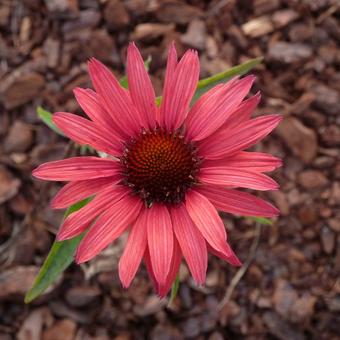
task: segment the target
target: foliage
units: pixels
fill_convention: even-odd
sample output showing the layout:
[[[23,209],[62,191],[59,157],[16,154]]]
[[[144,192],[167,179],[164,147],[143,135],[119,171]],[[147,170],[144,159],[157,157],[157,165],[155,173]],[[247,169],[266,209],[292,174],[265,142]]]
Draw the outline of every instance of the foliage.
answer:
[[[83,234],[72,239],[64,241],[55,241],[52,246],[49,253],[42,266],[32,286],[25,296],[25,303],[29,303],[44,292],[53,282],[55,282],[60,275],[72,262],[75,251],[83,236]],[[65,218],[72,213],[80,209],[88,203],[91,199],[86,199],[69,207],[65,213],[64,218]]]

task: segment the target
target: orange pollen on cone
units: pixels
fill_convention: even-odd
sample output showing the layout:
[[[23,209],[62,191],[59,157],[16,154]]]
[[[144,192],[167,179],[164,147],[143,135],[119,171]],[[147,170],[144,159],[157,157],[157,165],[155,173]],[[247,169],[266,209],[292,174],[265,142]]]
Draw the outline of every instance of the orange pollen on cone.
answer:
[[[187,143],[179,133],[169,133],[160,129],[156,129],[151,131],[144,131],[135,139],[129,142],[121,159],[123,165],[125,178],[125,183],[143,198],[148,206],[151,206],[153,202],[161,202],[173,204],[183,202],[186,190],[197,183],[195,178],[199,169],[200,160],[197,156],[195,146],[191,143]]]

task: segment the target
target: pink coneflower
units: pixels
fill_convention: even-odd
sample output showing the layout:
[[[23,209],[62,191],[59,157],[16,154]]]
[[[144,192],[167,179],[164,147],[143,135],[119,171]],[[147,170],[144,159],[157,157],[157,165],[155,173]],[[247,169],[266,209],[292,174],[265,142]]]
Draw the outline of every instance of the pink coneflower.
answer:
[[[64,134],[79,144],[86,144],[109,155],[106,159],[95,157],[78,157],[46,163],[34,170],[33,175],[39,179],[68,182],[54,198],[51,204],[53,208],[61,209],[93,195],[93,200],[80,210],[70,215],[63,223],[57,236],[57,240],[66,240],[86,232],[76,252],[76,263],[82,263],[93,258],[129,228],[129,236],[119,263],[119,275],[124,288],[129,286],[143,258],[158,295],[165,296],[173,283],[183,255],[194,279],[199,284],[203,284],[206,276],[208,251],[236,266],[241,263],[228,245],[225,227],[217,210],[240,215],[272,217],[278,215],[278,210],[270,204],[248,193],[236,189],[243,188],[262,190],[275,190],[279,184],[263,173],[271,171],[281,165],[280,159],[264,153],[243,151],[269,134],[282,119],[277,114],[250,119],[251,114],[260,100],[260,94],[245,99],[254,81],[254,76],[231,80],[226,84],[217,85],[205,94],[190,108],[190,103],[197,86],[199,75],[199,61],[197,52],[190,50],[186,52],[179,62],[174,45],[169,50],[163,95],[160,107],[156,106],[154,89],[144,66],[142,57],[134,44],[129,45],[127,59],[127,73],[129,90],[122,88],[112,73],[96,59],[90,59],[89,71],[95,91],[78,88],[74,91],[77,101],[91,120],[69,113],[59,112],[54,114],[53,121]]]

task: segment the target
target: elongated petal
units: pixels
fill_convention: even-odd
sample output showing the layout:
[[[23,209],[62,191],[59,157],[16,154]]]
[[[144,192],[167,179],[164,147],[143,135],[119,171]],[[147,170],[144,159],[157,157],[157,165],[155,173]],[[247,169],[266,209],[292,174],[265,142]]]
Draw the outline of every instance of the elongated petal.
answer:
[[[127,74],[129,87],[129,91],[133,102],[140,113],[142,121],[142,126],[147,129],[155,127],[156,119],[156,115],[157,109],[155,101],[155,94],[154,89],[149,76],[145,68],[143,60],[141,55],[134,43],[131,43],[128,48],[127,61]]]
[[[120,165],[116,160],[104,159],[97,157],[83,156],[85,157],[76,157],[44,163],[36,168],[32,173],[36,178],[54,181],[70,181],[91,179],[105,177],[111,177],[121,173]]]
[[[173,230],[170,215],[168,209],[165,205],[155,204],[148,211],[148,228],[147,232],[148,236],[148,244],[152,266],[156,279],[160,283],[165,283],[170,267],[173,250]]]
[[[73,91],[74,94],[77,101],[83,110],[92,121],[100,123],[103,125],[107,124],[111,122],[110,116],[106,113],[104,109],[100,104],[98,96],[96,92],[91,89],[85,89],[77,87]]]
[[[174,282],[179,271],[179,269],[182,257],[182,253],[180,247],[176,238],[174,238],[173,247],[173,253],[169,271],[165,282],[163,285],[162,283],[158,285],[158,295],[162,298],[166,296],[170,290]]]
[[[133,104],[127,92],[122,88],[117,80],[108,68],[94,58],[92,58],[88,65],[91,78],[96,91],[99,95],[101,99],[106,106],[109,113],[114,121],[119,121],[120,131],[127,136],[134,135],[139,132],[142,121],[140,116]]]
[[[143,260],[149,276],[153,284],[155,290],[158,294],[159,286],[159,285],[156,279],[152,266],[150,256],[150,252],[148,247],[147,245],[143,258]]]
[[[168,53],[166,71],[164,80],[163,93],[163,98],[171,95],[170,90],[171,83],[173,82],[174,77],[176,68],[178,63],[177,58],[177,53],[176,51],[174,42],[172,42],[169,48]],[[160,114],[162,113],[158,109],[157,114],[157,122],[160,124],[164,123],[164,121],[165,117],[161,117]],[[162,112],[163,115],[165,113],[163,112]]]
[[[76,263],[82,263],[91,259],[108,246],[112,242],[121,235],[128,226],[135,221],[142,207],[142,202],[139,198],[127,195],[118,201],[102,214],[90,229],[81,242],[77,250],[76,257]]]
[[[208,160],[204,162],[204,167],[223,167],[227,166],[242,168],[254,172],[269,172],[274,170],[282,165],[282,160],[269,154],[257,152],[251,152],[241,151],[226,158],[214,160]]]
[[[149,276],[153,283],[156,292],[161,298],[165,297],[168,293],[179,271],[180,263],[181,263],[182,255],[180,247],[176,238],[174,238],[173,246],[173,254],[168,275],[165,284],[159,284],[156,279],[152,266],[150,256],[149,249],[147,248],[144,254],[144,262],[146,266]]]
[[[202,284],[205,282],[207,266],[207,254],[206,243],[204,238],[189,216],[184,205],[180,205],[179,207],[174,207],[170,209],[171,216],[175,235],[180,245],[183,254],[194,279],[198,284]]]
[[[169,91],[169,87],[173,80],[175,75],[175,70],[178,64],[178,60],[177,53],[174,42],[173,40],[169,48],[167,61],[166,72],[165,76],[163,93]]]
[[[207,159],[216,159],[223,158],[234,153],[245,149],[253,145],[268,135],[279,123],[282,119],[282,116],[278,115],[268,115],[253,119],[239,126],[239,128],[230,132],[228,128],[220,130],[202,142],[199,146],[199,153]]]
[[[97,194],[93,200],[86,205],[81,209],[73,213],[67,217],[61,226],[57,235],[57,240],[64,240],[69,239],[78,235],[82,232],[85,231],[92,221],[104,211],[108,209],[125,196],[130,192],[129,189],[124,186],[117,185],[113,185],[104,189]]]
[[[241,192],[236,190],[226,189],[216,186],[201,186],[196,189],[203,195],[208,198],[211,203],[219,210],[243,216],[273,217],[279,215],[279,210],[269,203],[255,196],[245,192]]]
[[[83,110],[91,120],[101,127],[103,130],[108,132],[111,137],[120,141],[123,137],[118,126],[116,121],[114,121],[110,115],[103,107],[100,103],[99,97],[97,93],[90,89],[75,88],[73,91],[77,101]]]
[[[241,124],[245,123],[246,122],[250,119],[252,114],[259,103],[261,99],[260,91],[253,96],[242,102],[238,107],[230,116],[226,121],[222,127],[227,129],[230,131]]]
[[[183,122],[187,114],[189,107],[189,105],[196,89],[199,76],[199,61],[197,52],[189,50],[184,55],[176,67],[175,72],[171,81],[164,92],[160,110],[161,120],[162,126],[170,131],[179,128]]]
[[[105,130],[103,130],[91,121],[74,114],[63,112],[58,112],[53,115],[53,121],[57,126],[67,136],[77,143],[81,145],[85,145],[87,144],[99,151],[102,151],[112,155],[119,155],[122,151],[122,146],[120,142],[109,134],[107,134]]]
[[[68,207],[74,204],[99,192],[103,189],[108,186],[116,183],[120,180],[120,176],[118,174],[117,176],[100,178],[96,179],[89,180],[75,181],[67,183],[57,194],[53,199],[51,203],[51,207],[55,209],[63,209]]]
[[[266,175],[259,173],[253,172],[239,168],[235,167],[214,167],[208,168],[202,167],[198,176],[199,179],[202,183],[207,184],[215,185],[236,187],[247,188],[257,190],[274,190],[278,189],[279,185],[272,179]]]
[[[119,276],[122,283],[125,288],[129,287],[137,271],[147,246],[147,214],[146,210],[142,208],[141,212],[136,221],[131,229],[124,251],[120,259],[119,264]]]
[[[227,262],[233,266],[242,266],[242,263],[230,247],[228,243],[227,245],[228,249],[228,255],[227,255],[224,253],[217,251],[213,248],[208,245],[210,244],[207,244],[208,250],[210,253],[218,257]]]
[[[195,190],[192,190],[186,194],[186,207],[189,214],[191,218],[207,242],[216,250],[228,255],[227,241],[227,237],[225,227],[216,209],[210,201],[204,196]]]
[[[212,95],[202,97],[201,100],[197,101],[190,112],[186,121],[187,133],[189,138],[196,141],[201,140],[209,136],[224,124],[224,123],[240,104],[249,91],[255,79],[252,75],[231,83],[229,82]]]
[[[195,131],[195,123],[198,119],[197,115],[201,115],[203,110],[205,112],[210,111],[216,106],[217,106],[220,99],[223,95],[225,91],[225,84],[218,84],[209,90],[201,96],[190,110],[185,120],[186,136],[186,140],[191,141],[193,136],[198,131]],[[232,79],[228,84],[229,86],[235,83],[236,79]]]

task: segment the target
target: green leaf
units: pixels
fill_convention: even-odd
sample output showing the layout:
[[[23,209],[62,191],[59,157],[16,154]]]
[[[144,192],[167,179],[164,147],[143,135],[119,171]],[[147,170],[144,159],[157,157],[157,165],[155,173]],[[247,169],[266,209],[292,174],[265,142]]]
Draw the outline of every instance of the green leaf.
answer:
[[[176,278],[172,286],[171,291],[170,297],[168,305],[171,306],[178,293],[180,281],[179,280],[179,275],[177,274]]]
[[[125,76],[120,79],[120,85],[125,88],[127,89],[128,87],[128,81],[127,76]],[[149,55],[147,59],[144,62],[145,70],[146,68],[147,72],[149,71],[151,62],[152,61],[152,57]]]
[[[87,144],[79,145],[80,144],[75,144],[75,147],[79,148],[80,155],[84,155],[88,153],[96,153],[96,150],[94,148]]]
[[[70,215],[70,214],[79,210],[85,206],[88,203],[93,199],[91,198],[87,198],[83,200],[78,202],[67,208],[67,209],[64,215],[64,219]]]
[[[81,240],[84,235],[82,234],[72,239],[63,241],[55,241],[52,246],[50,251],[41,268],[32,286],[25,296],[25,303],[29,303],[40,295],[54,282],[55,282],[62,272],[72,263],[74,254],[77,247]],[[92,199],[88,198],[75,204],[68,208],[65,214],[65,218],[72,213],[80,209],[88,203]]]
[[[156,98],[155,102],[156,100],[156,105],[159,106],[160,106],[162,98],[162,96],[160,96],[156,97]]]
[[[244,63],[231,68],[225,71],[212,76],[207,78],[201,79],[198,83],[198,85],[191,104],[192,104],[200,98],[203,94],[216,85],[221,83],[225,83],[231,78],[238,75],[242,75],[247,73],[254,67],[260,63],[264,59],[261,57],[252,59]],[[163,97],[160,96],[156,98],[156,104],[159,106]]]
[[[246,217],[249,219],[261,224],[266,225],[272,225],[273,223],[273,221],[267,218],[261,217]]]
[[[51,129],[55,132],[63,136],[65,136],[64,135],[60,129],[55,125],[52,119],[53,116],[52,113],[44,109],[40,106],[38,106],[37,109],[37,114],[40,119]]]
[[[127,76],[123,76],[120,80],[119,82],[121,86],[127,89],[128,89],[128,83]]]

